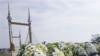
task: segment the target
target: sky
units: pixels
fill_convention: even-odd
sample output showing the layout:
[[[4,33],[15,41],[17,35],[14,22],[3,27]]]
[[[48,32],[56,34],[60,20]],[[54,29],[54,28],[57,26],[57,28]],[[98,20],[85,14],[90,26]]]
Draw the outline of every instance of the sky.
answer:
[[[0,0],[0,48],[9,48],[9,34],[7,17],[8,11],[8,4],[9,2],[11,17],[12,17],[12,21],[23,22],[27,23],[28,17],[28,7],[30,10],[30,16],[32,24],[31,23],[32,29],[32,37],[33,43],[40,43],[44,41],[49,42],[58,42],[62,41],[67,42],[85,42],[89,41],[90,43],[92,36],[90,35],[99,34],[100,34],[100,4],[100,0]],[[28,33],[27,27],[23,26],[17,26],[13,25],[12,28],[13,34],[14,36],[18,36],[20,30],[22,42],[24,45],[27,35],[28,37],[27,31]],[[13,39],[14,44],[19,45],[19,39]]]

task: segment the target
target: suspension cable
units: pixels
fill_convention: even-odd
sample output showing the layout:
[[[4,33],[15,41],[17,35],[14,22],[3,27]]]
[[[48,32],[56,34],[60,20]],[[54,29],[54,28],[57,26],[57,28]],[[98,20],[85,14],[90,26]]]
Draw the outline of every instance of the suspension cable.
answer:
[[[27,31],[26,41],[25,39],[25,45],[28,40],[28,33]]]

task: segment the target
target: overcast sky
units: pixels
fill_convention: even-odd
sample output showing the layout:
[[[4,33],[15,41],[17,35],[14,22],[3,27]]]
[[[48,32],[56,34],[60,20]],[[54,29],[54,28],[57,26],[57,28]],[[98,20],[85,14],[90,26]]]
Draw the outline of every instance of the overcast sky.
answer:
[[[0,0],[0,48],[8,48],[9,46],[9,42],[8,23],[7,19],[8,7],[7,7],[9,2],[10,7],[10,11],[12,19],[12,21],[25,22],[27,23],[28,15],[28,7],[30,10],[30,12],[32,24],[32,31],[33,43],[37,43],[37,42],[41,43],[42,41],[53,42],[61,41],[68,42],[80,42],[91,41],[89,40],[93,37],[90,35],[96,34],[100,34],[100,0]],[[23,26],[25,27],[17,26],[13,26],[13,34],[14,36],[18,36],[20,30],[22,37],[22,42],[25,43],[25,40],[27,36],[27,27]],[[17,45],[19,44],[18,39],[13,39],[14,43]]]

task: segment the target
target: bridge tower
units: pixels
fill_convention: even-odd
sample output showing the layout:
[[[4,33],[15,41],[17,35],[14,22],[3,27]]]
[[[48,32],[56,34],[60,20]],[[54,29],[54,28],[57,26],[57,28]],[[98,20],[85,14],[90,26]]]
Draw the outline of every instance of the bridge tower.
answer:
[[[20,42],[19,42],[21,46],[21,35],[19,31],[19,36],[13,36],[12,33],[12,25],[21,25],[29,27],[28,28],[29,39],[29,43],[32,43],[32,38],[31,25],[30,12],[29,8],[28,11],[28,23],[24,23],[12,21],[12,18],[10,12],[9,3],[8,6],[8,16],[7,17],[9,30],[9,36],[10,46],[10,50],[13,51],[14,51],[14,45],[12,39],[15,38],[19,38]]]

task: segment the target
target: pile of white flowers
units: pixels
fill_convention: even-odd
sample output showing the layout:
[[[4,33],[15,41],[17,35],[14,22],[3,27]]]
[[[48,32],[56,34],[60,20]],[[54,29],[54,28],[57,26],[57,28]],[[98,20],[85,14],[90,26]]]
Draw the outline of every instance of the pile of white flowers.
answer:
[[[54,52],[53,53],[52,52],[53,56],[65,56],[64,53],[57,48],[54,48]]]
[[[73,50],[74,55],[77,56],[88,56],[84,49],[80,46],[76,44],[75,43]]]
[[[36,44],[34,46],[31,42],[30,44],[24,46],[24,48],[21,48],[19,51],[18,55],[16,56],[99,56],[98,53],[98,52],[95,46],[91,43],[70,43],[59,42],[55,43],[49,43],[45,45],[43,44]]]
[[[98,51],[97,51],[95,46],[91,43],[86,43],[86,51],[89,56],[93,56],[91,55],[95,56],[98,56]]]
[[[29,44],[25,46],[25,48],[24,53],[20,56],[46,56],[47,48],[46,46],[42,44],[38,44],[34,45],[33,44]],[[17,56],[19,56],[18,54]]]

